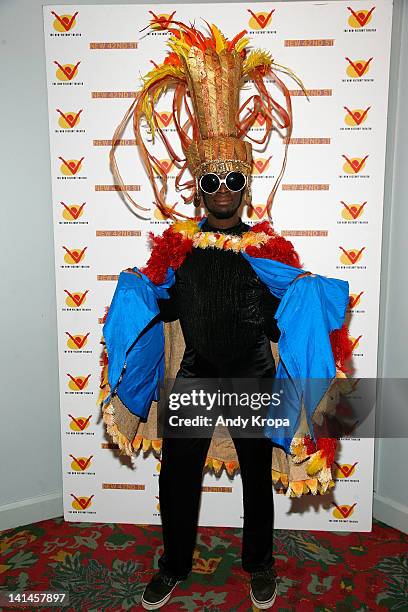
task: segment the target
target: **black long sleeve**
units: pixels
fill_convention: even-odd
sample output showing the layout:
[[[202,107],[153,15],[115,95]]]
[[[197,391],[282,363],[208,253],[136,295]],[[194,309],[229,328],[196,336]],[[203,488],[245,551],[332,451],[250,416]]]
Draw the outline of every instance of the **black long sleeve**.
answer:
[[[160,311],[160,320],[164,322],[169,322],[177,320],[179,317],[177,287],[176,283],[168,289],[169,299],[158,299],[157,301]]]
[[[264,293],[262,297],[261,306],[263,314],[264,320],[264,329],[265,333],[269,339],[273,342],[278,342],[281,333],[278,327],[276,319],[274,317],[276,311],[280,303],[280,299],[272,294],[264,283],[261,284],[264,286]]]

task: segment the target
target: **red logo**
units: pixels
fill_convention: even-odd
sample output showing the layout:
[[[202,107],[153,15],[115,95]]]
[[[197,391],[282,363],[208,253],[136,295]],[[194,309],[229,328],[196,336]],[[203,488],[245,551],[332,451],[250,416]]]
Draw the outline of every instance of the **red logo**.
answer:
[[[71,15],[68,14],[60,15],[53,11],[50,12],[55,18],[53,26],[55,30],[60,31],[67,32],[73,28],[75,24],[75,19],[78,14],[78,11]]]
[[[360,301],[361,296],[363,295],[364,291],[361,291],[358,295],[356,294],[350,294],[349,302],[349,306],[351,309],[355,307]]]
[[[57,157],[62,161],[62,165],[60,167],[62,174],[67,175],[76,175],[79,171],[81,168],[82,160],[83,162],[84,158],[83,156],[80,160],[65,160],[62,156]]]
[[[349,158],[345,155],[341,156],[347,161],[343,166],[344,172],[351,174],[357,174],[364,168],[365,162],[369,155],[367,155],[363,158]]]
[[[62,248],[66,251],[66,254],[64,258],[65,262],[69,264],[78,264],[84,259],[84,255],[87,248],[88,247],[84,247],[82,250],[76,249],[72,250],[67,248],[68,247],[63,246]]]
[[[354,265],[361,259],[362,253],[366,247],[362,247],[360,250],[354,249],[349,249],[347,250],[340,246],[339,247],[343,254],[340,258],[341,262],[347,265]]]
[[[156,15],[153,11],[149,10],[148,12],[153,16],[151,20],[151,27],[155,29],[165,29],[168,27],[176,12],[174,10],[172,14],[160,14]]]
[[[336,462],[334,462],[337,467],[336,473],[336,477],[341,478],[348,478],[354,473],[356,465],[359,463],[357,462],[356,461],[353,465],[347,464],[340,464]]]
[[[72,503],[72,507],[75,509],[84,511],[85,510],[90,507],[94,495],[87,497],[84,496],[78,497],[71,493],[72,494],[70,494],[74,501]]]
[[[352,506],[348,505],[342,505],[340,506],[333,502],[332,502],[335,507],[334,511],[333,509],[333,514],[336,518],[345,519],[349,518],[353,513],[354,509],[357,504],[355,502]]]
[[[374,57],[372,57],[368,60],[358,60],[352,61],[348,56],[344,58],[350,63],[346,70],[348,76],[355,78],[355,77],[360,78],[368,72],[369,65]]]
[[[54,60],[54,64],[58,65],[58,69],[56,72],[56,77],[60,80],[67,81],[65,80],[71,81],[77,74],[78,67],[81,62],[79,60],[75,65],[71,64],[67,64],[61,65],[58,61]]]
[[[73,460],[71,464],[72,469],[75,471],[85,471],[90,465],[91,461],[93,457],[91,454],[91,456],[87,458],[83,457],[76,457],[71,454],[68,456]]]
[[[369,110],[372,107],[369,107],[363,111],[364,110],[357,110],[351,111],[348,107],[344,106],[344,108],[347,112],[346,119],[346,123],[353,125],[359,125],[363,123],[364,122]]]
[[[68,378],[69,377],[70,381],[68,385],[71,390],[77,391],[81,391],[85,389],[87,387],[89,379],[91,375],[92,374],[88,374],[85,378],[85,376],[81,376],[73,377],[71,374],[67,373]]]
[[[341,201],[341,205],[342,204],[344,208],[342,216],[345,218],[355,220],[362,215],[363,210],[367,202],[364,202],[364,203],[360,205],[352,204],[348,205],[343,201]]]
[[[64,291],[67,295],[66,302],[67,306],[74,307],[79,307],[85,302],[87,293],[90,291],[88,290],[87,290],[83,293],[75,292],[77,293],[72,293],[65,289],[64,290]]]
[[[61,111],[58,107],[56,110],[60,115],[59,121],[59,125],[64,128],[74,128],[77,123],[79,123],[79,119],[81,112],[82,114],[82,109],[75,113],[73,112],[69,112],[65,113]]]
[[[276,9],[272,9],[269,13],[263,12],[258,12],[254,13],[251,9],[247,9],[251,16],[249,22],[249,26],[253,29],[265,29],[269,23],[271,19],[273,13]]]
[[[155,161],[156,165],[162,173],[166,174],[167,175],[169,174],[173,167],[173,162],[169,159],[164,159],[160,160],[156,159]]]
[[[83,431],[89,426],[90,420],[92,417],[92,415],[88,416],[87,418],[83,417],[75,417],[70,414],[69,413],[70,420],[71,418],[70,428],[75,431]]]
[[[73,336],[69,332],[65,332],[69,339],[67,343],[70,348],[81,349],[86,345],[88,336],[89,336],[90,332],[88,332],[85,336],[81,335],[77,335]]]
[[[365,10],[359,10],[358,12],[354,11],[351,7],[347,7],[351,14],[348,21],[351,26],[356,27],[363,27],[371,20],[371,16],[376,7],[371,8],[369,11]]]
[[[272,157],[271,155],[270,157],[266,159],[262,158],[258,158],[253,160],[253,166],[256,174],[261,174],[269,167],[269,163]]]
[[[65,219],[72,220],[77,220],[82,214],[85,204],[86,203],[82,203],[81,206],[75,205],[67,206],[64,202],[60,202],[60,204],[64,207],[63,216]]]

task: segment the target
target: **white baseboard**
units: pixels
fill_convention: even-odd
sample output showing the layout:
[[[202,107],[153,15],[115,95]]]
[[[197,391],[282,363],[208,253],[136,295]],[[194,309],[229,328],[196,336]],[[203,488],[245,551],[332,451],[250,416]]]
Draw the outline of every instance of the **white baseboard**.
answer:
[[[0,531],[13,528],[64,515],[63,514],[62,492],[55,493],[31,498],[10,504],[0,506]],[[402,505],[388,498],[379,495],[375,493],[373,503],[373,517],[405,533],[408,533],[408,507]]]
[[[394,528],[408,534],[408,507],[398,503],[386,497],[383,497],[375,493],[373,503],[373,517]]]
[[[62,492],[57,492],[46,495],[30,498],[9,504],[0,506],[0,531],[17,527],[56,517],[63,515],[63,511]]]

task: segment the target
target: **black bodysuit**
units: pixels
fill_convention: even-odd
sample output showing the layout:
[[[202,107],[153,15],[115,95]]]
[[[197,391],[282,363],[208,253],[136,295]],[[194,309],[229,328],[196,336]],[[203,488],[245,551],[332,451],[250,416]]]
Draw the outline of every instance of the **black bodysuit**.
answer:
[[[275,366],[269,340],[277,342],[280,334],[274,316],[280,300],[271,294],[267,287],[258,277],[248,261],[240,253],[214,248],[194,248],[177,270],[175,283],[169,290],[170,299],[158,301],[161,319],[167,322],[179,319],[186,346],[177,376],[188,377],[213,376],[256,377],[275,376]],[[240,220],[235,226],[225,229],[213,228],[206,219],[201,231],[214,231],[238,235],[250,230],[250,226]]]

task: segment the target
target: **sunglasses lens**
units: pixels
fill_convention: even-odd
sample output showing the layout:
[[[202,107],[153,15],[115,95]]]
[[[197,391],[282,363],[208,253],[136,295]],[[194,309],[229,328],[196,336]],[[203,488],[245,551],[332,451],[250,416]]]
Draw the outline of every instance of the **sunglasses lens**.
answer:
[[[246,178],[244,174],[240,172],[230,172],[226,179],[226,184],[229,189],[234,192],[241,191],[245,186],[246,182]]]
[[[220,180],[217,175],[212,173],[204,174],[200,179],[199,183],[202,190],[207,193],[215,193],[219,188],[220,184]]]

